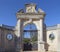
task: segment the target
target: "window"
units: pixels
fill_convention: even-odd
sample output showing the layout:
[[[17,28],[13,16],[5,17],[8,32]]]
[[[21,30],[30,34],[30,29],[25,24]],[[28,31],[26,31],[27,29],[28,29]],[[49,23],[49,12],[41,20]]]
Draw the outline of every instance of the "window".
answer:
[[[13,39],[13,35],[11,34],[7,34],[7,36],[6,36],[8,40],[12,40]]]
[[[55,37],[53,33],[49,35],[49,39],[52,40],[54,40]]]

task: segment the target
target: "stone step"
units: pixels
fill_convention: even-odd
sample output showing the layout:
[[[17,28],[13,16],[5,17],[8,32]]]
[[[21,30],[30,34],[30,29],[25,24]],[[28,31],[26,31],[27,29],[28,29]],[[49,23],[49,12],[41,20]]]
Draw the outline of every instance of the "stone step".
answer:
[[[37,51],[22,51],[25,52],[39,52]]]

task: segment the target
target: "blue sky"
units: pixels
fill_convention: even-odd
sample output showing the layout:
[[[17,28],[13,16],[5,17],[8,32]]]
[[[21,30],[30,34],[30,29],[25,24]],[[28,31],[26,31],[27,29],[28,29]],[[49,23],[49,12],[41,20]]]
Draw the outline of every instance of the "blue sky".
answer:
[[[56,24],[60,24],[60,0],[0,0],[0,24],[4,24],[12,26],[15,26],[16,24],[17,19],[16,16],[17,11],[23,8],[25,9],[25,8],[24,4],[29,3],[36,3],[37,4],[37,8],[40,8],[45,11],[46,14],[45,19],[45,23],[47,26],[51,26]]]

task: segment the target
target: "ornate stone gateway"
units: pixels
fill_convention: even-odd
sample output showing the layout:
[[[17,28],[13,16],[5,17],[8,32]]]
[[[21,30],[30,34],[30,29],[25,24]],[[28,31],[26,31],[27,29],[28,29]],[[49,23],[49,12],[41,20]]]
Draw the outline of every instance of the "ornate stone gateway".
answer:
[[[24,39],[24,35],[26,33],[29,32],[27,35],[30,34],[30,35],[36,34],[37,35],[37,44],[38,46],[37,46],[37,50],[38,52],[45,52],[45,48],[44,47],[43,35],[44,35],[44,16],[45,16],[45,14],[43,10],[40,9],[38,9],[38,11],[36,11],[36,5],[35,4],[26,4],[26,12],[24,12],[23,10],[18,11],[18,13],[17,13],[17,26],[16,26],[16,29],[17,31],[16,31],[16,35],[19,38],[19,41],[17,41],[17,44],[18,46],[17,47],[19,48],[17,49],[19,52],[23,52],[23,49],[26,50],[25,48],[26,48],[26,45],[25,48],[24,47],[23,45],[24,44],[23,38]],[[24,27],[28,24],[30,24],[30,29],[29,30],[24,30]],[[34,24],[36,26],[36,29],[35,30],[33,29],[32,28],[34,28],[34,26],[31,28],[31,25]],[[32,40],[31,39],[32,36],[30,38],[30,42],[28,42],[32,44],[32,42],[31,42]],[[30,47],[29,50],[31,51],[31,50],[33,50],[31,45],[30,45],[31,46],[31,50],[30,50]],[[27,27],[26,29],[28,29]],[[39,30],[37,31],[37,30]],[[27,36],[27,37],[29,37]],[[32,30],[31,29],[32,29]],[[28,43],[27,43],[28,44]],[[28,46],[29,47],[29,46]],[[34,46],[33,46],[34,47]],[[28,50],[28,49],[27,50]]]

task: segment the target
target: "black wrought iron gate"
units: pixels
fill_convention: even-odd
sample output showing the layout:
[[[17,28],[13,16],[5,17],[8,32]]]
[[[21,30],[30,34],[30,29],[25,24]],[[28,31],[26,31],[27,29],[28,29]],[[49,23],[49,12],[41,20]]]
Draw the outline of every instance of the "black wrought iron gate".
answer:
[[[24,42],[24,47],[23,47],[25,51],[37,50],[37,30],[24,30],[24,33],[27,37],[24,38],[29,39],[28,41]],[[31,37],[28,37],[29,36]]]

